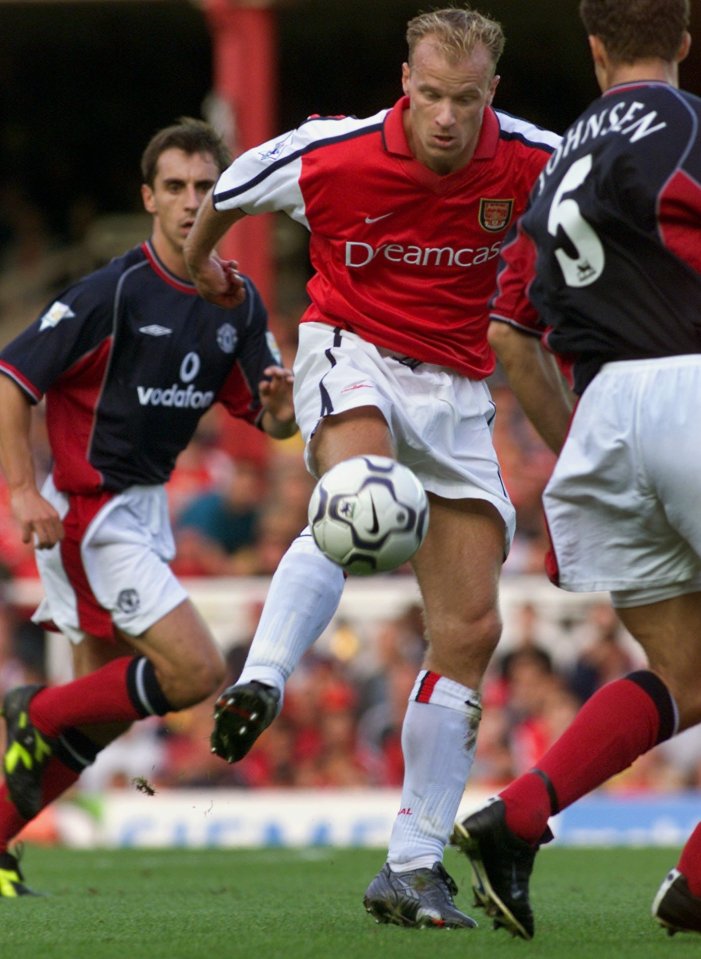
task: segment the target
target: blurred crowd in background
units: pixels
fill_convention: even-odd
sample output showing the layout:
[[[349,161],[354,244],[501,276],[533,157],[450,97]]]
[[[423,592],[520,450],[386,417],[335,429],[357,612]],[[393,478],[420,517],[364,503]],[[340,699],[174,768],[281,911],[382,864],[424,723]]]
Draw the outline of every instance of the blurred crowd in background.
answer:
[[[240,763],[228,765],[209,751],[213,700],[169,717],[143,721],[109,748],[81,778],[80,788],[87,793],[112,788],[132,789],[145,777],[153,790],[221,787],[238,789],[275,788],[325,789],[400,788],[403,774],[400,733],[407,698],[415,680],[423,654],[421,609],[412,603],[397,616],[375,623],[368,635],[357,635],[348,623],[340,621],[326,643],[308,653],[287,686],[282,713]],[[470,787],[495,792],[531,766],[570,721],[578,708],[600,685],[643,665],[637,647],[621,627],[608,602],[593,602],[583,620],[554,622],[541,618],[537,607],[527,602],[521,605],[487,676],[483,692],[483,715]],[[605,791],[631,795],[645,791],[668,792],[701,787],[701,731],[692,730],[652,751],[606,785]],[[237,679],[246,651],[245,644],[232,647],[228,655],[230,681]]]
[[[405,705],[423,656],[421,610],[410,604],[399,617],[377,623],[371,636],[358,636],[342,621],[322,652],[311,650],[289,684],[282,713],[242,763],[229,766],[209,753],[212,700],[173,716],[141,722],[106,751],[80,781],[83,791],[128,786],[143,775],[157,788],[194,787],[399,787],[403,778],[400,732]],[[271,576],[291,540],[306,524],[307,505],[313,484],[303,465],[300,438],[275,443],[259,432],[231,420],[217,407],[205,416],[193,441],[180,458],[168,489],[177,547],[175,570],[181,577]],[[618,622],[608,602],[592,601],[584,620],[551,622],[535,605],[524,603],[507,632],[483,688],[484,711],[472,784],[496,790],[533,764],[587,698],[603,683],[641,666],[640,653]],[[2,344],[37,316],[63,286],[107,258],[143,238],[144,223],[114,224],[115,236],[99,245],[91,232],[91,210],[76,201],[74,235],[67,244],[55,242],[36,207],[7,185],[0,206],[0,337]],[[494,437],[506,484],[517,510],[518,530],[504,576],[543,575],[547,538],[539,498],[555,459],[540,441],[497,372],[490,384],[497,408]],[[46,637],[29,619],[33,610],[18,603],[13,585],[36,578],[33,551],[22,543],[11,515],[5,481],[0,475],[0,695],[17,684],[47,682]],[[694,730],[650,752],[605,788],[617,790],[701,788],[701,735]],[[270,317],[285,363],[292,365],[300,308]],[[34,451],[40,474],[51,468],[41,409],[34,416]],[[229,649],[229,683],[237,680],[247,645],[238,643]]]

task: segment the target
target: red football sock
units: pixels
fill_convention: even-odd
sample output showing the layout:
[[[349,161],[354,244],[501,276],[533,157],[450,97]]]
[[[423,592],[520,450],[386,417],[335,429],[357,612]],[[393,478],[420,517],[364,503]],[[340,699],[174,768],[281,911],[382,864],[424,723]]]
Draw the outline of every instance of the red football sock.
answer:
[[[51,757],[44,772],[43,785],[42,808],[46,807],[78,780],[80,774],[67,766],[55,757]],[[18,812],[10,799],[6,783],[0,784],[0,853],[7,851],[8,845],[17,834],[23,829],[27,822]]]
[[[49,761],[44,772],[42,787],[42,808],[46,807],[78,781],[81,772],[69,767],[54,755]]]
[[[677,867],[686,879],[691,893],[697,897],[701,897],[701,822],[696,827],[687,841],[682,851]]]
[[[44,736],[56,737],[66,728],[113,722],[133,722],[155,711],[159,716],[165,712],[163,695],[156,683],[153,667],[143,658],[124,656],[110,662],[94,672],[64,684],[40,690],[31,700],[29,713],[32,722]],[[144,665],[147,671],[146,680],[152,686],[148,691],[155,706],[151,708],[143,700],[139,701],[139,684],[133,679],[136,665]]]
[[[508,828],[518,836],[530,843],[537,843],[543,834],[552,813],[550,797],[544,780],[536,774],[529,772],[522,775],[499,794],[505,805],[505,817]]]
[[[10,799],[6,783],[3,781],[0,785],[0,853],[6,852],[10,841],[19,833],[27,822],[21,817],[16,808]]]
[[[668,690],[656,675],[647,671],[640,671],[603,686],[584,704],[571,724],[539,761],[536,769],[520,777],[500,794],[506,806],[506,824],[517,836],[531,843],[539,842],[550,815],[568,806],[629,766],[638,757],[675,733],[675,707]]]

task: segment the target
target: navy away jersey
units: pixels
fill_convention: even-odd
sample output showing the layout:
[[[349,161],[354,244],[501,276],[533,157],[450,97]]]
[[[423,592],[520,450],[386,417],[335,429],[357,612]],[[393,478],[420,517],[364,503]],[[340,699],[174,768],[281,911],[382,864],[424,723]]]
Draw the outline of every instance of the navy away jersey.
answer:
[[[72,285],[30,326],[0,353],[0,371],[14,379],[35,404],[45,395],[47,426],[54,458],[54,480],[58,489],[70,493],[88,493],[100,490],[120,491],[134,484],[161,484],[169,478],[177,457],[190,440],[202,415],[216,402],[221,402],[232,415],[253,423],[261,410],[257,387],[266,366],[280,362],[268,330],[266,310],[252,282],[246,280],[246,301],[234,310],[218,307],[200,298],[194,286],[170,274],[146,242]]]
[[[604,362],[701,353],[701,99],[661,82],[621,84],[608,90],[570,127],[540,177],[514,239],[506,244],[491,316],[537,333],[545,329],[547,345],[573,365],[575,391],[581,393]],[[523,302],[526,289],[534,310]]]

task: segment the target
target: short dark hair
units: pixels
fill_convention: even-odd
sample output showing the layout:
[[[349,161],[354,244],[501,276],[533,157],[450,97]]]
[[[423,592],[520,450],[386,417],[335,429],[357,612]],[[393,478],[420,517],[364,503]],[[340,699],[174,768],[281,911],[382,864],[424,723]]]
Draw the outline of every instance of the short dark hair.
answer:
[[[690,0],[581,0],[579,10],[580,16],[589,35],[596,36],[602,41],[610,58],[621,63],[631,63],[639,59],[660,58],[669,62],[674,61],[679,51],[690,20]]]
[[[211,154],[220,172],[226,169],[231,161],[230,153],[221,137],[210,124],[202,120],[189,117],[180,117],[176,123],[160,130],[151,138],[142,155],[141,162],[142,181],[150,187],[154,186],[158,162],[162,153],[171,148],[179,149],[189,155],[206,153]]]

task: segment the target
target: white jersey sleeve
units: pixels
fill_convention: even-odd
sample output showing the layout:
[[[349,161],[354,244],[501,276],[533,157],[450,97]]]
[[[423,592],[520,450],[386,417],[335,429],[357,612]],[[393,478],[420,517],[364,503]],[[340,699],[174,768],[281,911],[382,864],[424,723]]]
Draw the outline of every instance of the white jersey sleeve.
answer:
[[[221,175],[214,189],[213,200],[216,210],[240,209],[252,215],[280,210],[309,229],[305,208],[305,202],[300,183],[304,158],[313,151],[360,133],[370,126],[381,123],[388,111],[384,110],[372,117],[361,119],[354,117],[312,117],[297,128],[247,151],[238,157]]]

